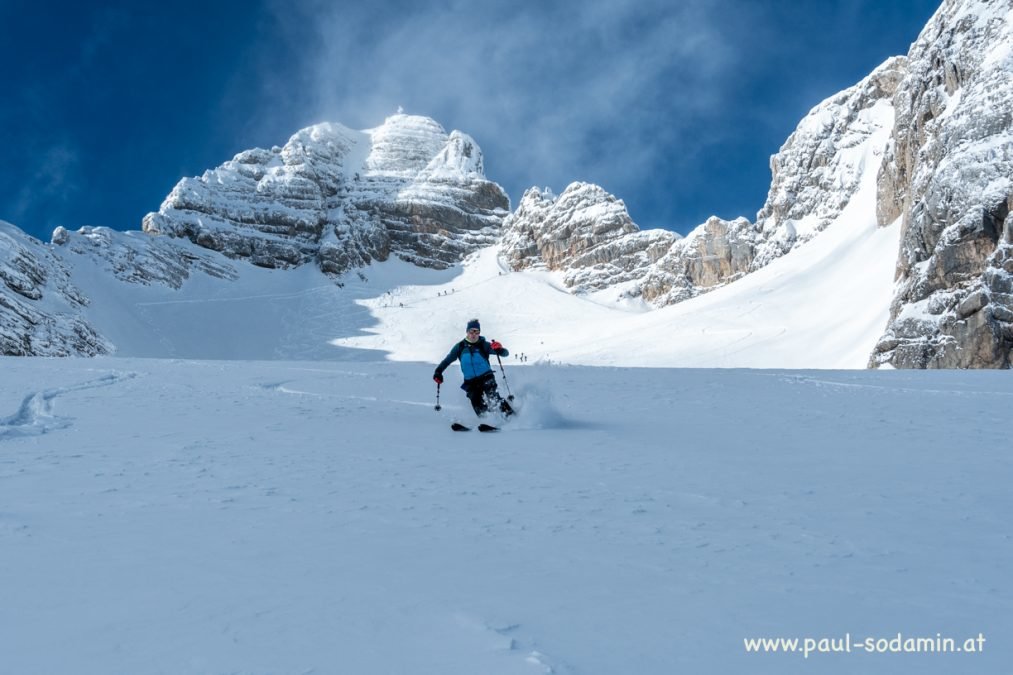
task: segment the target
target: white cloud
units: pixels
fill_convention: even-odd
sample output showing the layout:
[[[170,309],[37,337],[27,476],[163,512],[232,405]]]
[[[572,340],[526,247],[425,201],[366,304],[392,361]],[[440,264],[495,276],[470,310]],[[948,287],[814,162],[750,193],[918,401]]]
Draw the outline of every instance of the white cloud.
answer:
[[[18,191],[11,208],[12,220],[25,226],[38,227],[51,225],[47,223],[22,222],[25,218],[37,213],[45,213],[55,211],[54,206],[62,206],[70,202],[80,189],[80,160],[78,151],[69,143],[58,143],[33,153],[33,164],[30,168],[30,174]]]
[[[403,104],[406,112],[431,116],[449,128],[459,128],[473,135],[486,152],[488,174],[509,189],[514,200],[524,188],[537,183],[560,189],[571,180],[596,180],[610,190],[608,175],[622,176],[613,183],[629,185],[642,175],[686,133],[687,125],[723,102],[722,77],[737,58],[736,51],[721,35],[720,4],[700,2],[621,2],[592,0],[577,3],[453,2],[400,6],[396,2],[337,8],[314,2],[275,8],[276,18],[284,26],[310,21],[315,28],[310,48],[313,55],[302,64],[315,120],[336,120],[359,129],[377,124]]]

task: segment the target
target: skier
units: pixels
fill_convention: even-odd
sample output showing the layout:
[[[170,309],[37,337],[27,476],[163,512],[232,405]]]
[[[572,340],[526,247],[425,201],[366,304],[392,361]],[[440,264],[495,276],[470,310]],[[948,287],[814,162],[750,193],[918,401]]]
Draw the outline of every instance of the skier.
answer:
[[[490,355],[509,356],[508,350],[495,340],[490,343],[482,336],[478,318],[468,322],[465,338],[453,346],[448,354],[436,368],[432,379],[438,384],[444,383],[443,372],[454,360],[460,360],[461,368],[464,379],[462,387],[466,392],[476,414],[481,418],[489,410],[490,404],[496,406],[507,417],[515,413],[509,403],[499,395],[494,373],[489,362]]]

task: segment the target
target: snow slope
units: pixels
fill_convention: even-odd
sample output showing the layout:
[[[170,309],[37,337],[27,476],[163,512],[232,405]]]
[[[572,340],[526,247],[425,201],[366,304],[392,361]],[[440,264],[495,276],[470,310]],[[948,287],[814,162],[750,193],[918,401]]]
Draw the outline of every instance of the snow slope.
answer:
[[[378,360],[346,363],[118,359],[4,359],[0,409],[0,657],[5,674],[355,673],[433,675],[749,673],[998,673],[1012,663],[1013,542],[1007,412],[1013,393],[1008,373],[992,371],[750,371],[546,367],[508,371],[523,414],[500,434],[450,433],[451,418],[472,419],[451,377],[437,414],[427,365]],[[846,638],[920,638],[985,639],[983,653],[747,654],[745,638]]]
[[[467,319],[480,317],[486,335],[503,341],[515,356],[526,354],[529,363],[549,362],[587,365],[705,367],[863,368],[888,318],[899,225],[877,229],[866,191],[853,201],[839,219],[813,240],[737,282],[677,305],[647,312],[639,304],[606,296],[576,296],[565,291],[553,273],[534,271],[511,272],[499,261],[496,247],[485,249],[460,266],[437,272],[392,259],[343,276],[341,287],[310,264],[291,270],[272,270],[234,263],[235,282],[194,273],[177,290],[158,284],[125,283],[111,275],[103,258],[81,255],[64,256],[77,286],[94,300],[82,313],[116,348],[116,355],[158,358],[345,361],[377,358],[376,349],[399,361],[437,362],[462,335]]]
[[[106,259],[92,255],[64,254],[76,284],[94,301],[82,311],[83,316],[114,344],[116,356],[163,358],[268,360],[278,359],[350,360],[375,358],[369,353],[335,347],[331,342],[341,336],[354,334],[376,323],[367,310],[355,301],[381,295],[403,283],[443,281],[452,277],[454,270],[438,271],[423,269],[396,259],[366,268],[367,277],[352,273],[345,276],[340,285],[311,264],[288,270],[266,269],[225,259],[236,280],[221,279],[193,271],[178,290],[161,283],[144,284],[123,282],[110,272]],[[180,239],[175,244],[182,250],[208,256],[208,252]]]

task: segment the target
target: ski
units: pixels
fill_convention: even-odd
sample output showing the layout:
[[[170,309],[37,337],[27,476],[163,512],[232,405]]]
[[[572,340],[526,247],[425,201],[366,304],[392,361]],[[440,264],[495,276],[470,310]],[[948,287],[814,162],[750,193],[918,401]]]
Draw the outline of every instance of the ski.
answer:
[[[492,432],[499,431],[498,427],[486,424],[478,424],[478,430],[481,432]],[[466,426],[457,422],[451,424],[451,429],[458,432],[471,431],[471,427]]]

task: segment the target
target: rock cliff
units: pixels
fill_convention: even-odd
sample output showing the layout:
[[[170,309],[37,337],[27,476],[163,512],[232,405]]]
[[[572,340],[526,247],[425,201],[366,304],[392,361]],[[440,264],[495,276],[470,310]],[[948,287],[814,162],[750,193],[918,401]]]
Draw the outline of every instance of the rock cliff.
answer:
[[[91,356],[108,353],[113,346],[80,316],[80,310],[90,302],[72,282],[69,268],[44,245],[9,223],[0,221],[0,354],[23,356]]]
[[[887,158],[880,173],[878,216],[883,225],[900,217],[903,230],[897,268],[898,290],[892,306],[890,323],[871,357],[870,365],[909,368],[942,367],[1008,367],[1013,336],[1013,235],[1009,215],[1013,201],[1013,12],[1007,0],[946,0],[914,43],[908,56],[908,71],[892,100],[897,116]]]

